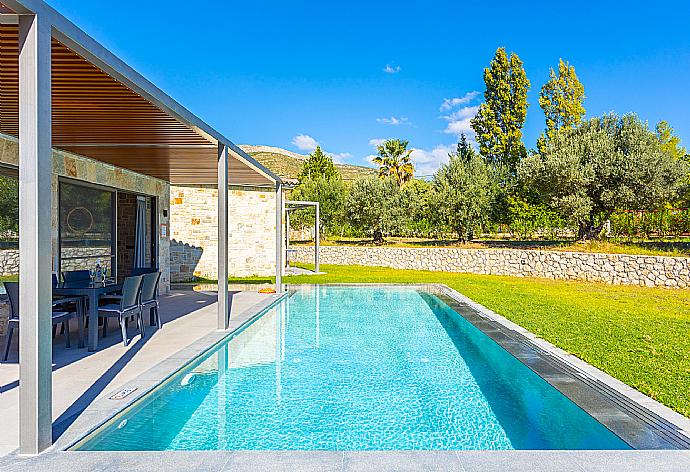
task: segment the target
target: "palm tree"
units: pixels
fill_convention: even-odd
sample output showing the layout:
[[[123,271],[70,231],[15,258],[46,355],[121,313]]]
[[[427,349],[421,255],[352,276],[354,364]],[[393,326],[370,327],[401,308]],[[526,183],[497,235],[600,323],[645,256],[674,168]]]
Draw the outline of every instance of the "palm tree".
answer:
[[[409,142],[405,140],[395,139],[390,139],[377,146],[378,155],[372,161],[379,166],[379,178],[393,177],[400,186],[412,179],[414,172],[414,166],[410,157],[412,151],[407,149]]]

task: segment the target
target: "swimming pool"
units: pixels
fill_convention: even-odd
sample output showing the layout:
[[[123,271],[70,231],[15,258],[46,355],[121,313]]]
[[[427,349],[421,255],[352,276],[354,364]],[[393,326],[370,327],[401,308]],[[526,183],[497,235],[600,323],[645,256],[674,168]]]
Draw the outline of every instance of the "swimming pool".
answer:
[[[629,449],[627,444],[432,293],[413,287],[329,287],[301,287],[236,335],[173,376],[169,381],[79,444],[78,450],[454,450],[549,449]]]

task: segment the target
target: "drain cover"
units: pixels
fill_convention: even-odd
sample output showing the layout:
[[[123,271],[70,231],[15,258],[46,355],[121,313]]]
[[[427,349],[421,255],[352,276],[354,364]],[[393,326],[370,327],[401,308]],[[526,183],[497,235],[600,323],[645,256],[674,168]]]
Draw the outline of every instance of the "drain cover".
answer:
[[[117,392],[108,399],[113,400],[119,400],[123,399],[132,393],[137,390],[137,387],[125,387]]]

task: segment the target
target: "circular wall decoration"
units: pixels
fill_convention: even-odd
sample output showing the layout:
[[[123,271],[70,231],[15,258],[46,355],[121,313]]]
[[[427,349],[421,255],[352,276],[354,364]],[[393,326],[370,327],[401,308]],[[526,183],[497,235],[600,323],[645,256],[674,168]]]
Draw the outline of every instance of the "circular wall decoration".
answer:
[[[92,213],[86,207],[75,207],[68,212],[66,219],[67,225],[71,232],[81,234],[88,232],[93,227],[94,221]]]

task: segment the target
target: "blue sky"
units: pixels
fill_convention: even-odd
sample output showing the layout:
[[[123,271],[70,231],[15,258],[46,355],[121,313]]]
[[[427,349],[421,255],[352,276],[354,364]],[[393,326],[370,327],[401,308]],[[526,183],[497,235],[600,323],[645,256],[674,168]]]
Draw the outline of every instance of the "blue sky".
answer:
[[[563,2],[359,1],[197,1],[47,0],[52,5],[193,112],[238,144],[267,144],[305,153],[317,142],[339,161],[365,165],[375,140],[392,137],[409,139],[420,175],[432,173],[457,140],[456,131],[464,130],[483,93],[482,73],[499,45],[520,55],[532,85],[528,98],[530,105],[524,132],[526,145],[532,148],[545,123],[538,102],[539,90],[561,57],[573,64],[585,86],[587,117],[611,111],[636,113],[652,125],[661,119],[667,120],[690,148],[690,2]]]

